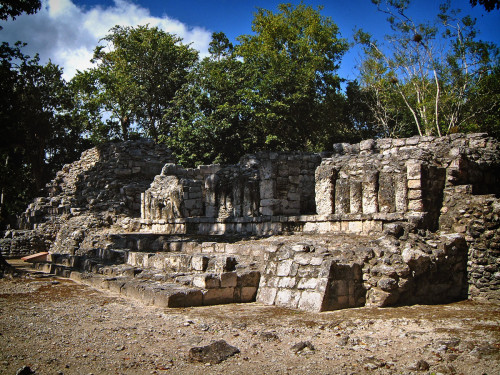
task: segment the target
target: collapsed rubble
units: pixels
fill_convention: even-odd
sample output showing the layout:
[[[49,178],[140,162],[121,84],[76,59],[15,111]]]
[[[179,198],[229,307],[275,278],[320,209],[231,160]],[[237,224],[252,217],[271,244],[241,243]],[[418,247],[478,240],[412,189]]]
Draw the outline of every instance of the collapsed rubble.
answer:
[[[365,140],[358,144],[335,144],[332,152],[322,154],[261,152],[243,157],[238,164],[230,166],[211,165],[188,169],[175,165],[167,149],[146,141],[107,145],[86,151],[80,160],[65,167],[47,187],[47,196],[35,200],[21,217],[20,229],[7,232],[1,242],[3,256],[11,257],[49,250],[47,262],[35,264],[37,268],[129,296],[157,306],[174,307],[257,301],[267,304],[313,311],[321,311],[363,306],[444,303],[471,297],[500,301],[500,230],[500,144],[485,134],[455,134],[445,137]]]

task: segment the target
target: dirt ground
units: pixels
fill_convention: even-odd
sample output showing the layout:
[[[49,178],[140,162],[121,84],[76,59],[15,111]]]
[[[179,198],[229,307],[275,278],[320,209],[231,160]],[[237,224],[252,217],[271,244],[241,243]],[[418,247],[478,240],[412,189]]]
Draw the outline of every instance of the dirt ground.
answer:
[[[63,279],[30,275],[22,278],[0,280],[0,374],[14,374],[24,365],[40,374],[293,374],[500,374],[500,305],[467,301],[445,305],[352,309],[321,313],[308,313],[252,303],[176,309],[164,309],[148,306]],[[239,349],[239,353],[218,364],[209,364],[188,361],[189,348],[206,345],[221,338]],[[311,346],[297,352],[291,346],[308,340]]]

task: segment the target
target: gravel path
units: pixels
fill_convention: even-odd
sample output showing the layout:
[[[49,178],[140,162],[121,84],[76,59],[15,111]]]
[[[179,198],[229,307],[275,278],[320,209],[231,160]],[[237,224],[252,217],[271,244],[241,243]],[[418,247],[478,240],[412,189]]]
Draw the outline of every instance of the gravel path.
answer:
[[[283,309],[253,303],[177,309],[161,309],[148,306],[63,279],[29,276],[21,278],[0,280],[0,374],[14,374],[24,366],[28,366],[38,374],[289,374],[438,374],[500,374],[500,305],[466,301],[447,305],[351,309],[317,314]],[[191,362],[187,355],[191,348],[206,345],[221,339],[239,349],[239,353],[218,364]]]

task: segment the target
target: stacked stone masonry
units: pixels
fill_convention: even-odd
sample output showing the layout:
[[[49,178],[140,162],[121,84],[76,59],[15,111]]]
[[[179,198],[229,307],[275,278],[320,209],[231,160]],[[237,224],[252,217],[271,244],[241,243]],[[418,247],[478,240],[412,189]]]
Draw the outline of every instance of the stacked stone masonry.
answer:
[[[485,134],[455,134],[445,137],[365,140],[358,144],[334,144],[331,152],[321,154],[261,152],[243,157],[238,164],[228,166],[214,165],[188,169],[175,165],[167,150],[146,142],[86,151],[80,161],[65,167],[48,187],[48,197],[36,199],[20,220],[25,233],[10,231],[1,243],[3,254],[19,255],[24,245],[27,253],[48,248],[55,260],[60,252],[79,260],[63,264],[39,265],[45,269],[73,276],[79,280],[142,299],[147,303],[169,306],[180,306],[252,301],[314,311],[354,307],[423,303],[442,303],[470,297],[500,300],[500,144]],[[117,257],[102,256],[107,252],[122,254]],[[98,179],[103,170],[108,178]],[[140,164],[146,155],[150,161]]]

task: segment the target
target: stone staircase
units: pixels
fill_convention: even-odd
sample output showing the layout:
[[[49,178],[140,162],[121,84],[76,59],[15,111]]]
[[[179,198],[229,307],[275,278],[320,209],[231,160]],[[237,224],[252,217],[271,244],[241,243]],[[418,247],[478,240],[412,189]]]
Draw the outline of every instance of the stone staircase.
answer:
[[[255,301],[261,275],[255,262],[240,263],[235,256],[213,252],[217,244],[212,237],[203,239],[199,238],[192,239],[179,237],[167,238],[152,234],[126,234],[112,236],[115,245],[129,243],[130,249],[109,248],[92,250],[85,255],[49,254],[46,262],[33,262],[33,269],[71,279],[99,289],[105,290],[138,300],[146,304],[161,307],[183,307],[233,303],[251,302]],[[161,242],[167,250],[152,252],[145,246]],[[222,248],[230,243],[221,242]],[[251,255],[247,260],[252,260]]]

